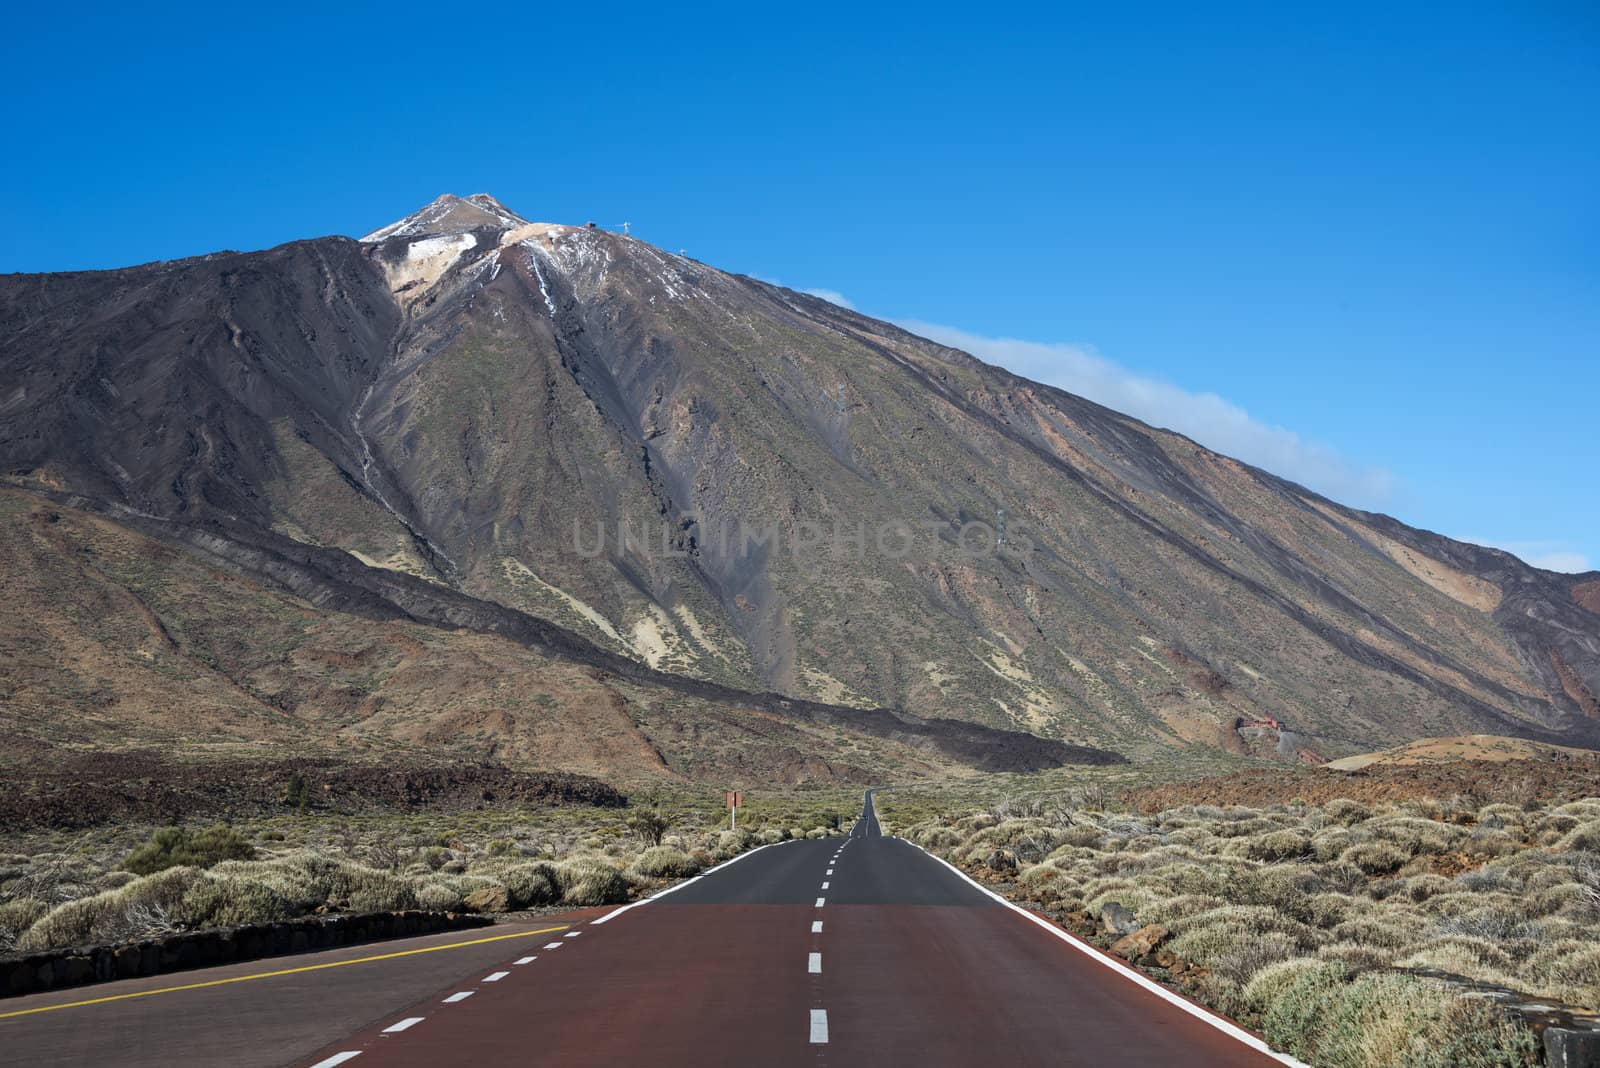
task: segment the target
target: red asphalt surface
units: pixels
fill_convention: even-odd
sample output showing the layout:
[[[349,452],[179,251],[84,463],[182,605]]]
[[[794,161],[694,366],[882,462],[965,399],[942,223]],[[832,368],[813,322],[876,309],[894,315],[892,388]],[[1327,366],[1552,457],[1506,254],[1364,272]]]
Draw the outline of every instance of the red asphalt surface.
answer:
[[[647,903],[607,915],[600,910],[520,924],[0,1000],[0,1064],[304,1066],[367,1068],[505,1064],[692,1066],[1073,1066],[1152,1065],[1208,1068],[1280,1064],[990,897],[911,844],[880,836],[869,800],[851,837],[792,842],[763,848]],[[384,955],[429,946],[454,947],[312,971],[306,965]],[[294,973],[187,990],[168,988],[290,968]],[[144,990],[168,990],[152,996],[81,1005],[73,1003]],[[71,1007],[7,1018],[4,1013],[53,1005]],[[518,938],[456,946],[500,933]]]

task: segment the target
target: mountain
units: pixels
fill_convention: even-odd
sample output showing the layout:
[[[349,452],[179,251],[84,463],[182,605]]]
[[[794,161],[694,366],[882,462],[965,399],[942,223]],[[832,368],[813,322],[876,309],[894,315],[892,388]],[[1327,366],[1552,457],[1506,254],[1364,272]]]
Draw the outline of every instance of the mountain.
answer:
[[[145,590],[172,593],[176,569],[189,568],[179,605],[156,606],[125,572],[95,572],[104,601],[136,596],[146,631],[173,630],[165,613],[190,613],[173,652],[193,658],[213,603],[303,613],[344,636],[350,657],[392,658],[396,632],[439,648],[496,638],[526,660],[516,670],[490,656],[440,697],[362,668],[329,680],[308,645],[242,625],[201,660],[221,689],[193,728],[276,712],[286,735],[435,743],[361,711],[404,701],[419,722],[445,724],[444,702],[471,723],[478,750],[584,771],[649,762],[571,750],[595,695],[554,695],[507,727],[494,680],[589,669],[622,686],[614,726],[670,773],[692,773],[693,746],[668,754],[663,727],[638,710],[670,693],[686,737],[703,722],[771,723],[794,733],[772,765],[801,776],[809,746],[827,759],[1015,768],[1202,746],[1312,760],[1443,735],[1492,734],[1600,746],[1600,575],[1564,576],[1339,504],[1190,441],[834,305],[592,228],[529,222],[489,196],[441,199],[359,241],[333,237],[118,270],[0,277],[0,454],[9,534],[62,570],[80,564],[89,529],[145,557]],[[47,649],[15,618],[1,635],[7,654],[27,645],[31,682],[0,695],[17,724],[93,722],[114,738],[139,705],[122,666],[131,636],[98,635],[93,611],[59,619]],[[81,573],[61,573],[55,586],[9,574],[7,600],[34,608],[85,588]],[[93,713],[51,702],[85,672],[64,642],[94,642]],[[140,675],[147,705],[180,692]],[[734,742],[714,770],[739,766]]]

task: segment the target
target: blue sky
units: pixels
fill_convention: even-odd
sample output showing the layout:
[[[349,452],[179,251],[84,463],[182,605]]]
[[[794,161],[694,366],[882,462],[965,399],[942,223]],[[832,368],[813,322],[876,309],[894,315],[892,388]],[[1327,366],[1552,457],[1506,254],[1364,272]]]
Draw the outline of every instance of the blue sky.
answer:
[[[654,6],[542,5],[513,13],[463,5],[254,8],[242,17],[212,5],[19,7],[0,46],[7,166],[0,168],[0,271],[106,267],[328,233],[362,234],[445,192],[492,192],[525,216],[559,222],[633,223],[635,235],[719,266],[839,294],[865,312],[924,327],[1031,376],[1075,388],[1342,498],[1453,536],[1496,543],[1555,567],[1600,566],[1600,359],[1600,11],[1591,2],[1498,4],[1178,5],[1047,7]]]

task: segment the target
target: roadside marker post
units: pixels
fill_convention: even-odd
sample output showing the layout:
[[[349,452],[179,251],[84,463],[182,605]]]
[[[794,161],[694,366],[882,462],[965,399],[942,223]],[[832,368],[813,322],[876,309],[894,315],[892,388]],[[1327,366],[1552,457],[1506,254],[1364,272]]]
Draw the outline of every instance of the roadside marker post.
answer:
[[[726,803],[730,813],[730,830],[737,830],[737,813],[742,804],[742,791],[729,791],[726,795]]]

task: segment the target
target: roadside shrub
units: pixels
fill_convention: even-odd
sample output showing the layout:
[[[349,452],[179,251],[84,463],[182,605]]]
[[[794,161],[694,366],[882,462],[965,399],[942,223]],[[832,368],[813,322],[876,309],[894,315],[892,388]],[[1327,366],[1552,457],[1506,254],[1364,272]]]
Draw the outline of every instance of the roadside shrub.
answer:
[[[1343,964],[1352,975],[1391,966],[1396,951],[1386,948],[1341,941],[1327,944],[1317,950],[1317,959]]]
[[[741,829],[736,831],[730,830],[722,831],[718,836],[716,854],[725,859],[738,855],[752,847],[755,841],[755,836],[747,830]],[[805,832],[796,829],[790,833],[795,838],[804,838],[808,836]]]
[[[616,904],[627,902],[630,894],[630,885],[619,870],[597,857],[578,857],[556,866],[556,880],[561,892],[561,903],[577,906]]]
[[[246,837],[225,824],[219,824],[196,833],[182,827],[163,828],[156,831],[150,840],[132,851],[123,863],[125,869],[140,875],[148,875],[163,869],[180,865],[204,868],[225,860],[248,860],[255,856],[254,848]]]
[[[1600,945],[1590,941],[1566,940],[1541,950],[1527,962],[1527,970],[1537,976],[1543,988],[1552,991],[1564,999],[1591,1010],[1600,1008]]]
[[[1314,958],[1300,957],[1291,957],[1267,964],[1260,968],[1243,988],[1244,1003],[1258,1013],[1262,1012],[1275,1002],[1292,984],[1305,975],[1325,966],[1323,962]]]
[[[190,888],[205,875],[193,867],[169,868],[125,886],[66,903],[53,909],[28,927],[17,940],[17,950],[24,952],[63,947],[114,942],[140,930],[148,924],[148,917],[178,916],[183,898]]]
[[[657,806],[637,810],[628,818],[628,826],[636,834],[647,847],[661,846],[663,837],[671,825],[671,819]]]
[[[1209,963],[1213,971],[1242,986],[1264,967],[1296,957],[1301,947],[1297,940],[1279,932],[1266,932],[1254,938],[1240,940],[1213,957]]]
[[[686,878],[696,874],[702,869],[690,856],[681,850],[666,846],[658,846],[642,853],[631,865],[633,871],[642,876],[652,878]]]
[[[1324,940],[1318,932],[1285,916],[1270,907],[1234,905],[1174,920],[1170,925],[1176,936],[1170,946],[1171,951],[1180,957],[1211,966],[1247,943],[1265,940],[1274,934],[1286,939],[1290,945],[1280,956],[1298,955],[1296,951],[1313,948]],[[1280,944],[1273,938],[1274,953]],[[1243,966],[1243,958],[1235,966]]]
[[[435,880],[423,884],[414,891],[418,908],[433,911],[460,911],[463,906],[464,893],[458,888],[443,880]]]
[[[1487,983],[1511,987],[1518,985],[1508,972],[1515,966],[1509,956],[1493,944],[1481,939],[1453,937],[1434,941],[1418,947],[1410,947],[1397,962],[1398,968],[1433,969]]]
[[[20,897],[0,904],[0,953],[8,951],[13,947],[21,933],[45,915],[49,910],[49,905],[44,901],[30,897]]]
[[[558,873],[555,865],[543,862],[532,862],[502,868],[497,871],[496,876],[507,889],[511,909],[523,909],[552,904],[560,900],[562,892],[558,883]]]
[[[1313,1022],[1297,1053],[1329,1068],[1486,1068],[1535,1063],[1536,1049],[1527,1030],[1504,1023],[1486,1005],[1461,1000],[1439,984],[1403,975],[1373,973],[1357,977],[1337,993],[1325,1018]]]
[[[415,886],[411,880],[385,872],[367,869],[351,877],[349,891],[346,903],[351,911],[359,913],[407,910],[417,908]]]
[[[1174,897],[1161,899],[1149,904],[1141,918],[1149,922],[1160,923],[1170,927],[1175,921],[1224,907],[1228,904],[1221,898],[1209,895],[1193,894],[1186,894]]]
[[[1315,1028],[1324,1017],[1335,995],[1347,982],[1349,974],[1345,966],[1337,962],[1320,961],[1296,969],[1280,983],[1264,979],[1268,989],[1276,988],[1274,995],[1266,1005],[1262,1023],[1263,1034],[1274,1048],[1305,1056]]]
[[[286,899],[264,883],[236,878],[215,878],[207,877],[194,883],[184,895],[176,911],[175,919],[189,927],[233,927],[242,925],[273,922],[289,918],[296,913]]]
[[[82,945],[101,940],[108,941],[120,934],[125,922],[126,911],[114,899],[121,891],[113,890],[59,905],[34,923],[16,939],[16,949],[20,952],[33,952],[53,948]]]

